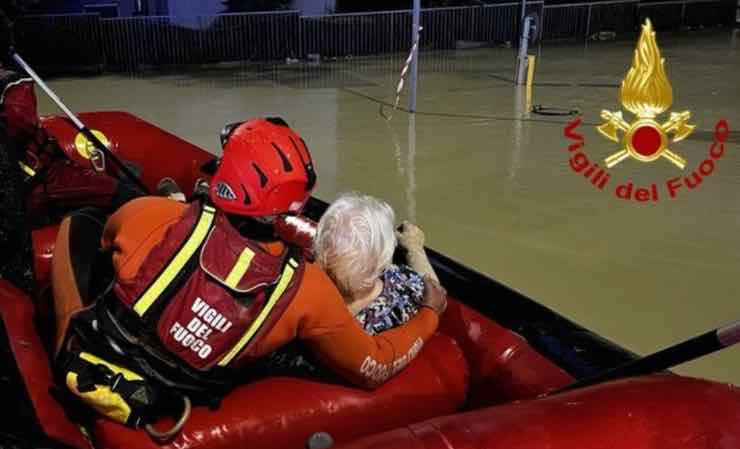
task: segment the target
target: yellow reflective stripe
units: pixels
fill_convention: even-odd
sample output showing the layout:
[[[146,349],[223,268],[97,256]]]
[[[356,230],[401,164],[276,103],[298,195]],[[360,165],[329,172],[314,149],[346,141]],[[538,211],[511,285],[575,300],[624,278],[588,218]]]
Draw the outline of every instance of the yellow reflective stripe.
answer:
[[[279,281],[272,293],[267,303],[245,333],[233,348],[219,361],[218,365],[223,367],[229,364],[242,350],[249,342],[259,329],[286,289],[293,277],[297,263],[291,258],[286,265]]]
[[[234,266],[228,275],[225,281],[225,284],[232,289],[236,289],[238,283],[242,278],[248,269],[255,253],[248,247],[243,250]]]
[[[35,170],[30,167],[22,162],[19,161],[18,163],[22,170],[28,175],[32,177],[36,175],[36,174]]]
[[[136,302],[134,306],[134,310],[139,316],[143,316],[145,313],[175,278],[198,249],[206,238],[213,222],[215,209],[209,206],[205,206],[194,229],[187,241],[181,248],[169,264]]]

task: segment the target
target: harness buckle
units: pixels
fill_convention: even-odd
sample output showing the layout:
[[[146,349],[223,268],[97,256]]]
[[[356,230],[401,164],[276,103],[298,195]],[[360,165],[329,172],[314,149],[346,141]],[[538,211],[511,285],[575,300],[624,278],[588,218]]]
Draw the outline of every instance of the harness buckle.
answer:
[[[113,385],[112,381],[114,380],[116,376],[114,376],[112,371],[106,366],[102,364],[90,365],[82,372],[78,374],[77,383],[77,388],[81,393],[93,391],[97,388],[96,385]]]

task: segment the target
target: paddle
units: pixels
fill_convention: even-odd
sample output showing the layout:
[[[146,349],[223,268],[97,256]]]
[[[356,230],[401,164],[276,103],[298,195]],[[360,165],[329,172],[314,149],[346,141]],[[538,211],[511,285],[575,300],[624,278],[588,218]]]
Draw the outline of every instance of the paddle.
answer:
[[[723,327],[717,328],[703,334],[657,352],[613,368],[593,376],[580,380],[558,390],[552,394],[559,393],[622,378],[648,374],[658,372],[731,346],[740,342],[740,320]]]
[[[11,47],[10,51],[10,55],[31,77],[36,83],[52,100],[64,113],[72,122],[78,130],[81,133],[92,143],[98,152],[106,158],[114,162],[120,172],[130,179],[143,193],[148,194],[149,190],[137,176],[104,144],[90,130],[60,99],[44,82],[32,68]],[[91,155],[90,158],[94,169],[100,171],[104,171],[104,158],[96,159],[102,162],[101,166],[97,166],[94,159],[95,155]]]

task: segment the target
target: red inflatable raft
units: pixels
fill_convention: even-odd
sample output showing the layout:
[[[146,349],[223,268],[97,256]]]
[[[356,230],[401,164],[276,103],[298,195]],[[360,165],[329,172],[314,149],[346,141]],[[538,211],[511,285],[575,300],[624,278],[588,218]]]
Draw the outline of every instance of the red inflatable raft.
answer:
[[[217,410],[196,407],[182,432],[166,446],[179,449],[274,448],[302,448],[318,431],[330,435],[335,447],[399,449],[540,448],[563,449],[577,448],[662,449],[685,448],[725,449],[740,448],[740,391],[734,386],[666,373],[637,377],[553,395],[548,394],[572,382],[633,359],[634,355],[571,322],[530,299],[430,249],[431,261],[451,296],[437,334],[408,368],[377,390],[370,392],[347,386],[297,378],[275,377],[243,385],[231,393]],[[56,229],[53,225],[33,231],[36,276],[42,286],[32,299],[6,281],[0,281],[0,393],[6,405],[6,418],[0,422],[0,447],[147,448],[159,446],[145,434],[102,418],[86,419],[61,404],[53,387],[49,358],[51,300],[47,288]],[[152,190],[162,177],[171,176],[191,194],[202,164],[212,157],[207,152],[125,112],[99,112],[80,115],[85,124],[104,133],[114,154],[141,167],[141,178]],[[71,158],[86,164],[75,146],[76,130],[64,119],[51,117],[41,123]],[[304,214],[317,221],[327,204],[313,198]]]

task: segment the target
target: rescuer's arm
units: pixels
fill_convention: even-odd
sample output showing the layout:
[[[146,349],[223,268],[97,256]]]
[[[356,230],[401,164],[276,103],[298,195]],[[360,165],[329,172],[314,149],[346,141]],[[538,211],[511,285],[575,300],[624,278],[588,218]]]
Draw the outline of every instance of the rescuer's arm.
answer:
[[[437,312],[431,307],[423,307],[416,316],[403,325],[374,336],[367,335],[352,315],[336,289],[326,275],[317,269],[322,279],[305,279],[318,277],[308,269],[304,280],[313,290],[311,294],[301,295],[306,300],[305,313],[299,324],[298,331],[299,338],[304,339],[315,354],[334,371],[356,385],[368,388],[376,388],[406,366],[418,353],[437,328],[439,312],[443,311],[447,300],[437,297]],[[444,289],[436,290],[430,289],[432,295],[445,295]]]

